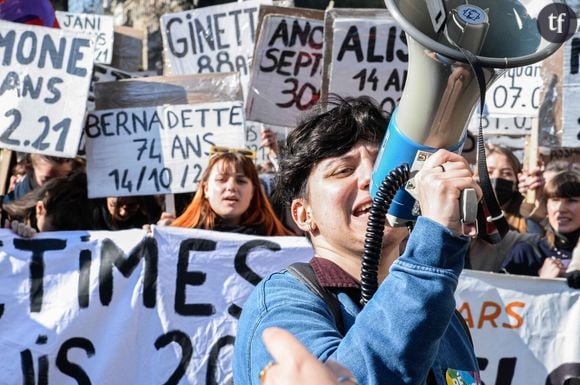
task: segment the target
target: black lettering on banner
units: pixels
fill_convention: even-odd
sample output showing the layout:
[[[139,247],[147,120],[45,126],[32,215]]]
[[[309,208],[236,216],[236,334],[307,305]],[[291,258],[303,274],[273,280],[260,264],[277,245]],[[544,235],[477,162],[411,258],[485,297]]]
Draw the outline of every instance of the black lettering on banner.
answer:
[[[113,266],[115,266],[122,275],[127,278],[134,272],[141,259],[145,260],[143,290],[143,303],[146,308],[154,308],[156,304],[156,294],[158,270],[158,248],[156,240],[152,237],[144,237],[141,242],[130,251],[128,257],[111,239],[103,239],[101,247],[101,261],[99,271],[99,294],[102,306],[108,306],[112,300],[113,290]]]
[[[580,38],[576,37],[575,37],[570,41],[571,46],[570,65],[570,74],[578,74],[580,66]]]
[[[196,304],[186,303],[186,289],[188,285],[195,286],[200,286],[206,281],[206,273],[199,271],[188,271],[187,269],[189,262],[189,251],[204,252],[215,251],[217,243],[215,241],[202,239],[187,239],[181,243],[179,251],[176,279],[175,306],[176,313],[185,316],[210,316],[215,313],[215,307],[211,304]]]
[[[44,252],[49,251],[62,250],[66,248],[67,242],[66,240],[53,239],[24,239],[16,238],[12,241],[14,242],[14,247],[18,250],[32,251],[32,256],[29,268],[30,274],[30,312],[40,312],[42,308],[44,289],[43,285],[44,271]]]
[[[580,363],[566,363],[559,366],[550,372],[546,380],[545,385],[569,385],[578,384],[580,381]]]
[[[219,355],[221,351],[224,347],[229,346],[233,347],[235,341],[235,337],[229,335],[219,338],[218,340],[212,347],[209,354],[208,362],[208,366],[206,376],[206,385],[218,385],[217,375],[220,365],[218,365],[219,359]]]
[[[79,289],[78,296],[78,303],[80,308],[88,308],[89,304],[90,292],[90,271],[92,260],[92,254],[90,250],[81,250],[79,257],[79,272],[78,285]]]
[[[35,385],[35,373],[32,352],[30,348],[20,352],[21,362],[21,369],[23,377],[23,385]],[[48,372],[49,364],[47,355],[43,355],[38,358],[38,385],[48,385]],[[39,335],[36,341],[36,345],[45,345],[47,342],[47,335]]]
[[[179,364],[168,380],[163,385],[177,385],[185,373],[193,355],[193,346],[189,336],[185,333],[178,330],[173,330],[157,338],[155,342],[155,348],[158,350],[165,347],[174,341],[181,347],[182,355]]]
[[[494,385],[511,385],[517,362],[517,357],[509,357],[507,358],[500,358],[498,365],[498,369]],[[489,363],[488,359],[480,357],[477,357],[478,366],[480,371],[484,371],[487,367]],[[482,380],[482,385],[487,385],[483,382]]]
[[[277,243],[265,240],[253,240],[245,243],[240,246],[234,260],[234,264],[235,270],[241,277],[254,286],[256,286],[262,279],[262,277],[252,270],[247,263],[248,255],[255,249],[264,248],[274,252],[277,252],[281,250],[281,246]],[[228,313],[234,318],[239,319],[241,312],[241,307],[235,304],[231,304],[228,309]]]
[[[75,337],[67,340],[62,344],[57,354],[56,363],[57,368],[64,374],[76,380],[79,385],[91,385],[92,383],[86,372],[82,368],[80,365],[70,362],[68,358],[68,352],[72,349],[76,348],[84,350],[89,358],[95,355],[95,348],[91,341],[85,338]]]

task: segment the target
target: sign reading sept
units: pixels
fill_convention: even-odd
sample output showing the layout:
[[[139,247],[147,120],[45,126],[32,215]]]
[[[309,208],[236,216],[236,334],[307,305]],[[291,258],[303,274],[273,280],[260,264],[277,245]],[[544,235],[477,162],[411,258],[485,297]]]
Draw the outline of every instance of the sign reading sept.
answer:
[[[290,9],[279,7],[262,7],[261,17],[255,52],[255,63],[252,68],[250,88],[246,105],[246,116],[248,120],[279,126],[294,127],[302,113],[313,107],[319,101],[322,78],[324,32],[323,12],[296,8]]]
[[[0,147],[17,151],[43,153],[49,155],[65,157],[74,157],[77,152],[83,126],[86,103],[93,66],[94,43],[91,38],[81,33],[43,27],[0,21]]]

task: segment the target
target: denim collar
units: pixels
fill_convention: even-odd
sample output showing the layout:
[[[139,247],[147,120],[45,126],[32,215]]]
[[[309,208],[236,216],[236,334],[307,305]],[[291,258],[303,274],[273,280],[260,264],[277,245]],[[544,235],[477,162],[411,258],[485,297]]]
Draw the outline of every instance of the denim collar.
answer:
[[[316,256],[309,262],[314,271],[317,279],[320,285],[327,288],[347,288],[360,289],[360,284],[353,278],[335,263],[327,259]]]

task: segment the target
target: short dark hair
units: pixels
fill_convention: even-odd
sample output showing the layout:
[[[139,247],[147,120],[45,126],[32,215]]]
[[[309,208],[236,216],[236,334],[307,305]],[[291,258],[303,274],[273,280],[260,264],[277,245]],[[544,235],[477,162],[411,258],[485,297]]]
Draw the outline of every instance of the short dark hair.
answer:
[[[550,180],[546,182],[544,189],[545,199],[553,198],[574,198],[580,196],[580,174],[573,170],[566,170],[560,172],[553,176]]]
[[[379,144],[384,136],[386,131],[390,116],[381,110],[375,100],[369,97],[358,97],[342,98],[332,95],[326,104],[320,104],[293,129],[288,136],[284,147],[281,153],[280,167],[275,180],[275,188],[274,199],[278,205],[288,206],[294,198],[305,197],[308,176],[316,163],[327,158],[340,156],[351,150],[358,141],[364,141]]]

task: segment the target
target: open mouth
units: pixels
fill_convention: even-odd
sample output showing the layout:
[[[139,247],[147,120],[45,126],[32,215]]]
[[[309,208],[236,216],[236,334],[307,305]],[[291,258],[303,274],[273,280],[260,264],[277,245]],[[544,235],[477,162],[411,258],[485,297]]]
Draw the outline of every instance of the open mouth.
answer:
[[[358,208],[354,211],[353,215],[359,217],[357,216],[362,216],[368,214],[368,211],[369,213],[371,207],[371,203],[368,203]]]

